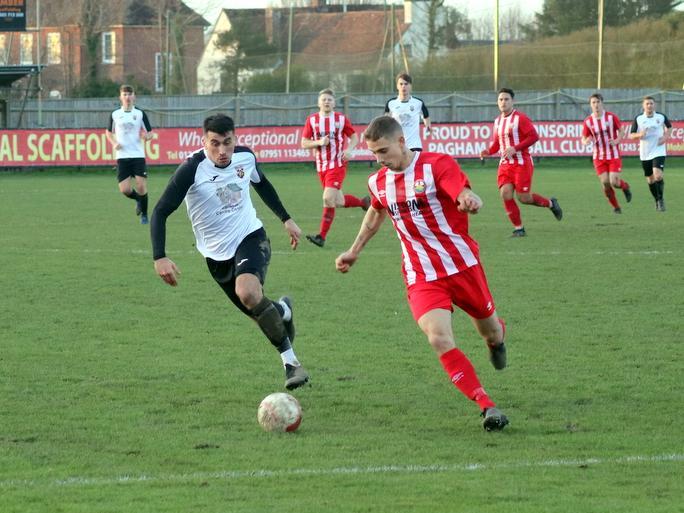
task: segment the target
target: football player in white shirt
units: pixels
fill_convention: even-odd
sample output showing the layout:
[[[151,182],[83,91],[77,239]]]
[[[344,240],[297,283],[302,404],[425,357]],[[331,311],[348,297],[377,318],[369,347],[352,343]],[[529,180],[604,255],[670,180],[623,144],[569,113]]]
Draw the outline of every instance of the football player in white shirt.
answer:
[[[253,152],[247,147],[237,146],[233,120],[224,114],[216,114],[204,119],[203,148],[195,152],[178,167],[154,209],[151,224],[154,266],[157,273],[168,285],[177,286],[180,272],[175,263],[165,255],[166,219],[185,200],[189,218],[195,235],[197,249],[205,258],[210,274],[237,308],[256,322],[261,330],[280,354],[286,376],[285,387],[290,390],[304,385],[310,379],[307,371],[302,367],[293,350],[292,343],[295,334],[291,299],[285,296],[274,302],[265,296],[263,288],[271,254],[270,242],[251,200],[250,188],[254,188],[264,202],[282,222],[290,238],[291,248],[296,249],[302,232],[284,208],[274,188],[260,169]]]
[[[666,115],[655,111],[655,99],[650,96],[644,96],[642,103],[643,113],[635,118],[631,128],[630,139],[640,140],[640,158],[646,179],[651,193],[655,200],[655,210],[661,212],[665,211],[665,204],[663,196],[664,186],[664,171],[666,152],[666,144],[671,132],[672,126]]]
[[[148,141],[153,138],[151,126],[145,112],[135,106],[136,95],[132,86],[123,84],[119,87],[121,107],[111,113],[106,134],[116,153],[117,163],[117,178],[120,192],[127,197],[136,201],[136,214],[141,216],[141,224],[148,224],[148,216],[147,175],[143,140]],[[136,184],[134,191],[132,187],[131,180],[134,176]]]
[[[396,76],[397,97],[388,100],[385,107],[385,114],[394,118],[399,122],[402,127],[408,148],[414,151],[418,151],[422,150],[422,143],[420,131],[420,122],[422,118],[425,127],[424,136],[429,138],[431,131],[431,123],[427,107],[423,101],[419,98],[412,96],[412,79],[410,75],[406,73],[401,73]]]

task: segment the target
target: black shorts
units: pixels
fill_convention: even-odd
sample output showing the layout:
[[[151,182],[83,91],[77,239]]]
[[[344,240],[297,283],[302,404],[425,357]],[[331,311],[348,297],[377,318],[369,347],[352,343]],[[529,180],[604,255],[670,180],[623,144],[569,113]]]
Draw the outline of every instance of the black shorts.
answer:
[[[641,161],[643,170],[644,172],[644,176],[648,177],[653,175],[653,169],[654,167],[664,171],[665,163],[665,156],[659,156],[651,160],[647,160]]]
[[[206,258],[209,271],[213,278],[235,305],[247,315],[251,315],[250,311],[244,306],[235,292],[235,282],[238,275],[243,274],[252,274],[257,276],[261,284],[264,284],[271,255],[270,241],[263,227],[248,235],[239,245],[233,258],[226,261],[217,261],[210,258]]]
[[[146,164],[145,158],[124,158],[117,160],[117,180],[120,182],[134,176],[147,177]]]

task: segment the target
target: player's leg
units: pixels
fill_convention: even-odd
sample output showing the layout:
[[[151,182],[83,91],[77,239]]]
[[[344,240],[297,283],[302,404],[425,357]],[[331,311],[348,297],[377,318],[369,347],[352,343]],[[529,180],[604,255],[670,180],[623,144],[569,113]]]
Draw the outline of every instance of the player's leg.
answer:
[[[147,173],[145,159],[143,158],[135,159],[133,172],[135,177],[136,185],[136,191],[138,196],[136,212],[141,215],[141,224],[148,224],[148,205],[147,182]]]
[[[365,212],[370,207],[370,197],[366,196],[362,198],[349,194],[343,193],[342,188],[346,174],[347,169],[346,164],[344,166],[335,170],[337,176],[339,181],[339,187],[337,196],[335,200],[337,208],[362,208]]]
[[[239,246],[234,257],[234,292],[240,302],[245,307],[240,309],[246,311],[256,322],[271,343],[279,351],[286,373],[286,388],[293,389],[305,384],[309,379],[308,373],[303,369],[293,350],[291,336],[294,337],[294,326],[291,299],[283,298],[276,302],[271,300],[263,294],[263,286],[267,272],[271,254],[270,243],[263,228],[251,233]]]
[[[499,167],[498,184],[501,199],[502,199],[506,213],[514,228],[512,236],[517,237],[525,236],[525,230],[522,223],[520,210],[514,198],[514,187],[506,169],[501,166]]]
[[[534,167],[531,161],[527,161],[523,165],[515,166],[514,181],[514,187],[519,201],[524,204],[545,208],[549,208],[557,220],[562,220],[563,212],[555,197],[548,198],[532,192],[531,187]]]
[[[632,196],[631,190],[629,184],[622,179],[622,163],[620,158],[609,160],[609,179],[613,188],[622,190],[623,193],[627,202],[631,202]]]
[[[658,211],[660,210],[659,195],[658,186],[655,181],[654,170],[654,164],[653,160],[645,160],[641,161],[642,167],[649,189],[649,190],[655,201],[656,209]]]
[[[664,191],[664,175],[665,157],[656,157],[653,161],[653,177],[656,190],[658,196],[658,200],[660,205],[660,211],[665,211],[665,204],[663,195]]]
[[[604,164],[597,168],[598,178],[602,186],[603,192],[613,209],[614,213],[619,214],[621,213],[621,209],[613,188],[607,166],[604,160]]]
[[[499,428],[492,419],[484,428],[489,429],[502,429],[507,422],[502,414],[496,409],[495,404],[485,391],[481,384],[474,368],[467,356],[456,347],[452,329],[451,301],[448,286],[445,282],[440,283],[430,282],[419,284],[409,287],[408,298],[412,313],[422,331],[427,337],[428,341],[438,357],[445,371],[454,385],[469,399],[477,403],[486,419],[489,410],[494,410],[501,424]],[[494,413],[490,412],[490,418]]]

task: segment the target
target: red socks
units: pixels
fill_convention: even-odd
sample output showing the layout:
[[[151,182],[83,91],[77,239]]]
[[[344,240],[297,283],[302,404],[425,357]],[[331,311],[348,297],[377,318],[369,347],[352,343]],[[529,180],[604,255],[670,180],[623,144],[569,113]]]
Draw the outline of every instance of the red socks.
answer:
[[[621,179],[619,186],[620,189],[624,191],[624,190],[628,190],[630,188],[628,183],[626,181],[622,180]]]
[[[620,208],[618,201],[617,201],[614,189],[611,187],[607,189],[604,189],[604,193],[612,207],[616,209],[616,208]]]
[[[361,199],[355,196],[349,194],[345,194],[344,197],[345,203],[343,208],[362,207],[363,203]]]
[[[522,226],[520,211],[519,207],[514,199],[504,200],[504,206],[507,214],[511,222],[516,228]]]
[[[321,221],[320,226],[320,236],[325,239],[330,228],[333,222],[335,215],[335,208],[328,207],[324,207]]]
[[[442,366],[454,385],[468,398],[476,402],[482,411],[496,405],[489,397],[481,385],[477,376],[474,368],[466,355],[456,348],[455,348],[439,356]]]
[[[539,206],[539,207],[550,208],[551,204],[550,200],[540,195],[536,194],[533,193],[532,196],[534,204],[534,205]]]

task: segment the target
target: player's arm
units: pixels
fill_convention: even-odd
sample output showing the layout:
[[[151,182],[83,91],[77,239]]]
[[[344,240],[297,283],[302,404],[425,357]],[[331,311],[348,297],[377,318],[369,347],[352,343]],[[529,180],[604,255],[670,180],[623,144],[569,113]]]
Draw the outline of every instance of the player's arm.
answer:
[[[165,250],[166,234],[166,220],[181,204],[194,180],[197,165],[191,157],[178,167],[154,208],[151,219],[150,226],[155,271],[165,282],[176,287],[180,271],[174,262],[166,256]]]
[[[458,207],[457,207],[459,211],[471,214],[477,214],[483,205],[482,199],[469,188],[465,186],[462,190],[457,197]]]
[[[290,238],[290,242],[292,249],[296,249],[300,240],[302,232],[286,210],[281,201],[275,189],[257,165],[257,181],[252,180],[252,185],[259,196],[266,205],[281,221]]]
[[[645,135],[645,131],[639,131],[639,127],[636,118],[635,118],[632,124],[629,136],[629,139],[634,140],[638,140],[644,137]]]
[[[336,269],[343,273],[347,273],[358,258],[360,253],[365,246],[379,230],[387,215],[386,209],[377,209],[371,206],[366,213],[362,221],[360,229],[355,240],[350,248],[345,252],[339,255],[335,261]]]
[[[581,137],[582,143],[585,146],[592,142],[593,142],[593,137],[588,127],[586,122],[583,122],[582,135]]]
[[[672,127],[671,123],[667,117],[663,114],[664,120],[664,127],[663,136],[659,139],[658,144],[659,145],[666,144],[666,143],[670,136],[672,132]]]
[[[422,105],[421,110],[421,114],[425,128],[424,133],[424,137],[429,137],[431,133],[431,122],[429,112],[426,105],[422,101]]]
[[[142,121],[144,129],[141,131],[143,132],[142,137],[143,137],[145,141],[147,141],[151,140],[154,136],[152,133],[152,128],[148,118],[145,112],[146,111],[142,111]]]
[[[493,136],[492,141],[489,148],[485,149],[480,152],[480,158],[483,159],[488,156],[496,154],[500,149],[498,136],[497,132],[496,125],[493,131]]]
[[[351,160],[354,151],[359,142],[359,137],[354,130],[348,118],[346,118],[345,121],[344,132],[343,130],[344,135],[348,137],[348,143],[347,147],[343,153],[343,160]]]
[[[108,126],[106,130],[106,136],[109,141],[115,149],[120,149],[121,147],[114,133],[114,128],[113,117],[110,115]]]

